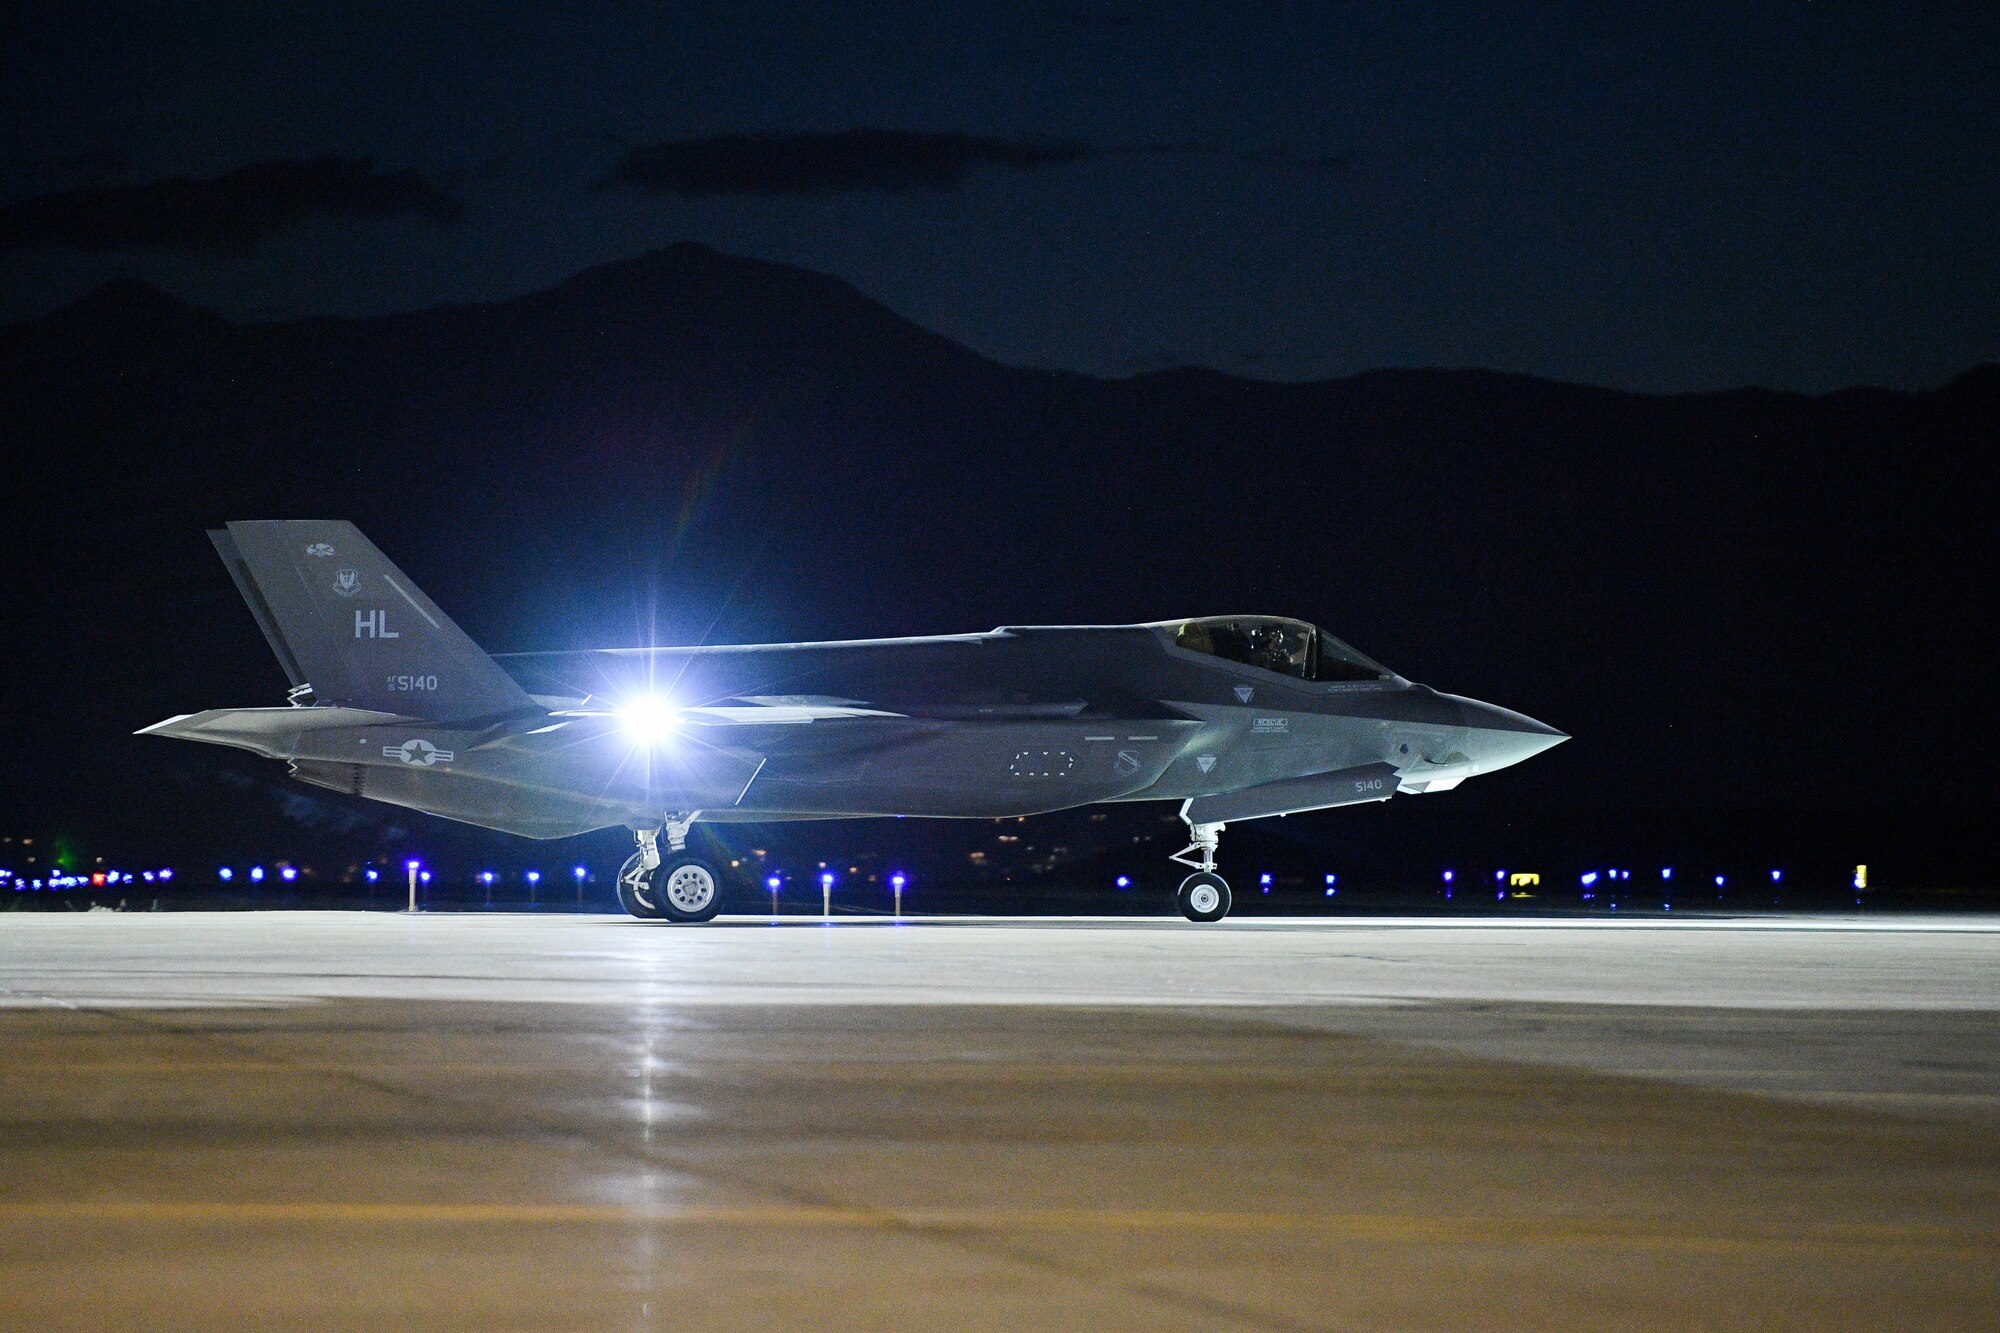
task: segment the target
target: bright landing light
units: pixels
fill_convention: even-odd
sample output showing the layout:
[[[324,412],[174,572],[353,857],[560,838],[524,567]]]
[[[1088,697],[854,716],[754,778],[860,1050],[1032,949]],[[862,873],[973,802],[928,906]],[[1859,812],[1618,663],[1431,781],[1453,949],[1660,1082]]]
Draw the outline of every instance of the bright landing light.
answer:
[[[663,699],[654,695],[644,695],[628,700],[618,711],[625,729],[635,743],[650,746],[662,744],[671,738],[679,722],[678,712]]]

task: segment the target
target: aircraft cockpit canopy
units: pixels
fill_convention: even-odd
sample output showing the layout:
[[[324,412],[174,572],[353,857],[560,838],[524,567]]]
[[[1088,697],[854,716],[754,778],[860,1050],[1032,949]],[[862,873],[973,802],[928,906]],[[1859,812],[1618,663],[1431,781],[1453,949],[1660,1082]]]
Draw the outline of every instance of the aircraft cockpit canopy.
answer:
[[[1177,647],[1252,665],[1307,681],[1370,681],[1394,679],[1393,673],[1335,637],[1305,622],[1278,617],[1211,617],[1167,624]]]

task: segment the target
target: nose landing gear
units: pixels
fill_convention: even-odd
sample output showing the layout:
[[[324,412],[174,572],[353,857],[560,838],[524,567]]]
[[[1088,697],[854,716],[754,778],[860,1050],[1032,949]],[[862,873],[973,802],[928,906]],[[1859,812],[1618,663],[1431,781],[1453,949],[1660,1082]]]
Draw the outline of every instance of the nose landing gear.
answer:
[[[669,852],[663,859],[656,845],[660,829],[634,829],[638,850],[623,864],[616,883],[620,905],[634,917],[689,923],[708,921],[719,913],[721,878],[714,866],[686,852],[686,836],[699,811],[668,816],[662,826],[669,839]]]
[[[1221,823],[1197,823],[1188,816],[1192,802],[1183,801],[1180,816],[1190,829],[1191,844],[1169,858],[1197,870],[1182,882],[1176,894],[1176,904],[1184,916],[1191,921],[1212,922],[1222,919],[1230,910],[1232,899],[1228,884],[1215,869],[1215,854],[1225,825]]]

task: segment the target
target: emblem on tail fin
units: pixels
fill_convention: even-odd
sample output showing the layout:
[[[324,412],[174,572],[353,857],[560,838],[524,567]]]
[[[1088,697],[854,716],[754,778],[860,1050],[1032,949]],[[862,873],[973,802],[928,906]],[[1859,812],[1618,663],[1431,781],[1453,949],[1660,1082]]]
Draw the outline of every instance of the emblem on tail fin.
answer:
[[[305,554],[314,557],[332,557],[335,553],[335,549],[331,544],[324,542],[314,542],[305,547]]]
[[[332,591],[345,598],[351,598],[360,592],[361,582],[360,574],[356,569],[343,567],[337,571],[332,586]]]

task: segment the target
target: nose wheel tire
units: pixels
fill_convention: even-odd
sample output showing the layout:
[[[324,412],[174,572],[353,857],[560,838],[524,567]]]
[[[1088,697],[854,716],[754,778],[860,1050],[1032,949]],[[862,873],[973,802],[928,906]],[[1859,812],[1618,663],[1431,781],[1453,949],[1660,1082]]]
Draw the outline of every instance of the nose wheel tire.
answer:
[[[1230,909],[1232,899],[1229,887],[1220,875],[1210,872],[1198,872],[1184,880],[1177,891],[1176,900],[1178,908],[1187,919],[1198,922],[1213,922],[1222,919]]]
[[[721,905],[721,876],[713,866],[697,857],[670,854],[647,876],[634,881],[628,878],[639,860],[635,854],[621,871],[617,887],[620,904],[629,913],[637,917],[683,923],[705,922],[718,915]]]

